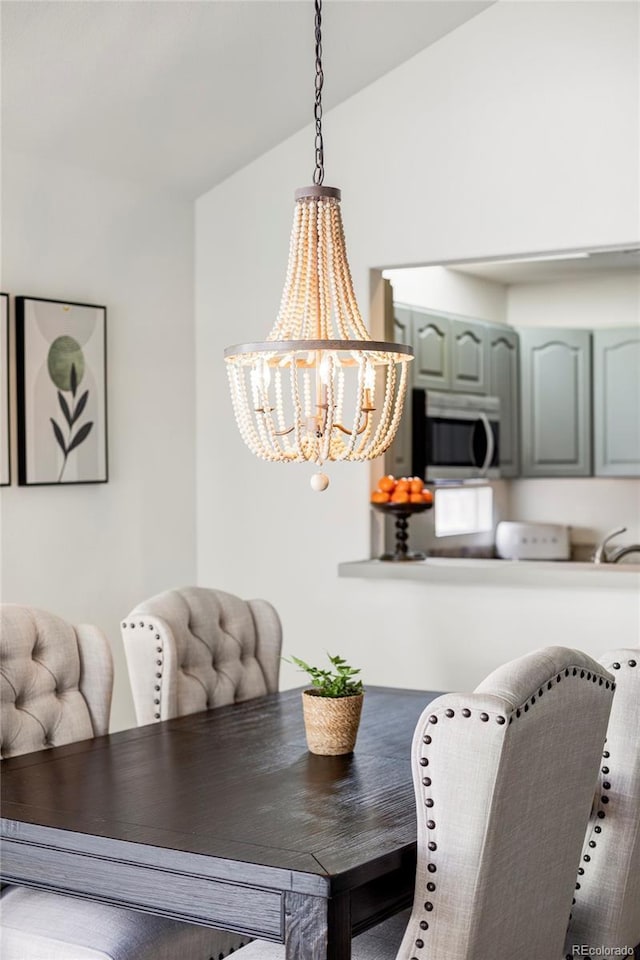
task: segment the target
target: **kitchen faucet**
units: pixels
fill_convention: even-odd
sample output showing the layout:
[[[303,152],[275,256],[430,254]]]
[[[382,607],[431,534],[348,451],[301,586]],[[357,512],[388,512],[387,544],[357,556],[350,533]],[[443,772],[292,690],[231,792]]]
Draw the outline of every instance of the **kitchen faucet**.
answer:
[[[626,531],[627,527],[621,527],[610,531],[599,544],[593,556],[593,563],[616,563],[625,556],[632,553],[640,553],[640,544],[619,546],[608,553],[606,547],[610,540]]]

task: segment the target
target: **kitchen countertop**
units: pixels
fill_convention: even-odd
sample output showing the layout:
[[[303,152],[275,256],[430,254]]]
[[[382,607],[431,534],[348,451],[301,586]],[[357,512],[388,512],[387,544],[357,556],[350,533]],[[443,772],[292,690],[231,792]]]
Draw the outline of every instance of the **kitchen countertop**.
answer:
[[[640,590],[640,564],[600,564],[565,561],[514,561],[495,559],[428,557],[424,560],[395,563],[374,559],[341,563],[338,567],[338,577],[416,581],[435,584],[458,583],[497,586],[508,586],[597,587]]]

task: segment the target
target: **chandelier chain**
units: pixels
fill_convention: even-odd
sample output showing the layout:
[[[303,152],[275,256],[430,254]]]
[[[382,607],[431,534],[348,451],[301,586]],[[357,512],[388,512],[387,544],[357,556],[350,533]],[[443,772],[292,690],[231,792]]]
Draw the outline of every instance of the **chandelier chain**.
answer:
[[[313,176],[314,185],[322,185],[324,178],[324,153],[322,127],[322,93],[324,77],[322,63],[322,0],[315,0],[315,52],[316,56],[315,69],[315,103],[314,107],[315,127],[315,168]]]

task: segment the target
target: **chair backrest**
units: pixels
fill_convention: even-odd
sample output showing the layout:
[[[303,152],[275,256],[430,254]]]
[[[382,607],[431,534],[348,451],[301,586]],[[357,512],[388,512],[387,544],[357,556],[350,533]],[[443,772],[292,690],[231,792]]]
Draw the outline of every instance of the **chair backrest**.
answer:
[[[640,943],[640,649],[614,649],[599,660],[615,679],[616,686],[594,803],[586,833],[582,859],[577,877],[575,899],[565,952],[574,956],[573,944],[602,948],[632,948]]]
[[[414,905],[398,958],[428,960],[558,960],[562,955],[577,868],[593,796],[613,693],[613,680],[602,667],[582,652],[552,646],[509,663],[492,673],[472,694],[449,694],[434,700],[421,716],[413,740],[412,763],[418,815],[418,859]]]
[[[113,682],[113,666],[110,648],[106,637],[97,627],[89,625],[73,626],[55,615],[35,608],[13,604],[0,604],[0,755],[4,758],[107,733]]]
[[[264,600],[244,600],[223,591],[197,587],[186,587],[165,592],[137,605],[122,624],[122,633],[138,724],[144,724],[229,704],[278,691],[282,632],[280,620],[273,606]]]

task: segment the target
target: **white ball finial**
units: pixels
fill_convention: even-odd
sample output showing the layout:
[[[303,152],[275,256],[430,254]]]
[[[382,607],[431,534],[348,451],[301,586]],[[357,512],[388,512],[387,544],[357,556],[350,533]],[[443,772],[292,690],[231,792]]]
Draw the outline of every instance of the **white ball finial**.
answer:
[[[329,478],[326,474],[318,472],[318,473],[313,474],[310,480],[310,484],[313,491],[320,492],[326,490],[329,484]]]

